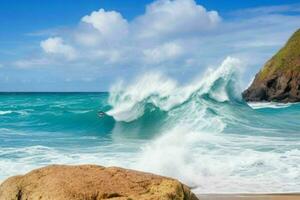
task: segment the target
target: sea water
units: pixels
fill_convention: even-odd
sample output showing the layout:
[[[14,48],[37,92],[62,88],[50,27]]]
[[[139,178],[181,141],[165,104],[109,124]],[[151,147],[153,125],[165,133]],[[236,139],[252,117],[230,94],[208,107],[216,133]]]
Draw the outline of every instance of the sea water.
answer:
[[[180,85],[176,81],[158,73],[149,73],[130,83],[116,83],[109,92],[99,93],[0,93],[0,180],[4,180],[10,176],[25,173],[33,169],[51,164],[95,164],[107,166],[117,166],[146,171],[177,178],[193,188],[196,193],[241,193],[299,192],[300,188],[300,104],[255,103],[250,105],[241,100],[238,76],[236,67],[240,64],[234,59],[228,57],[218,69],[210,72],[186,85]],[[98,116],[100,110],[107,114]]]

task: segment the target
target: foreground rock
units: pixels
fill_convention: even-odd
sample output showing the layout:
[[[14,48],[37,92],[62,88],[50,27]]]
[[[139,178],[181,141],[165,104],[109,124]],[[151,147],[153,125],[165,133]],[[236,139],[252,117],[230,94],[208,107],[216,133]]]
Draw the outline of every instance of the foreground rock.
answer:
[[[23,176],[17,176],[7,179],[0,187],[0,199],[3,200],[98,200],[102,199],[121,200],[197,200],[196,196],[184,185],[176,180],[155,175],[136,171],[113,167],[109,168],[91,165],[75,166],[57,166],[55,165],[35,170]]]
[[[300,102],[300,29],[294,33],[285,46],[274,56],[268,61],[260,72],[256,76],[251,86],[247,90],[243,92],[243,96],[246,101],[265,101],[288,102]]]

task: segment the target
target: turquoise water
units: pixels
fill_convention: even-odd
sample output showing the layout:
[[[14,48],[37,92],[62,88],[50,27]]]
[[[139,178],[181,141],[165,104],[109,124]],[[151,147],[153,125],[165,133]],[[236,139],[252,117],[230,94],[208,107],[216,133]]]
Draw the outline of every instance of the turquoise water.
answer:
[[[124,84],[120,83],[111,88],[109,93],[0,93],[0,181],[10,176],[27,172],[35,168],[51,164],[71,164],[90,163],[108,166],[113,165],[152,172],[177,178],[194,188],[195,192],[203,193],[266,192],[299,192],[300,186],[300,104],[257,103],[249,105],[242,101],[238,92],[235,92],[238,84],[235,72],[225,65],[204,78],[183,86],[171,79],[160,74],[148,74],[131,83]],[[98,111],[106,111],[106,116],[98,117]]]

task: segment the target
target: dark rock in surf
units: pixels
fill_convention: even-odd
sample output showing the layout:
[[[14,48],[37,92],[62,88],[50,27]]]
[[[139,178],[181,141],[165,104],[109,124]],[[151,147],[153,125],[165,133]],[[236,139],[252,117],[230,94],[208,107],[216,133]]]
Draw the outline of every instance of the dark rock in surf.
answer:
[[[254,80],[250,87],[242,93],[243,98],[247,101],[261,101],[288,102],[300,102],[300,28],[288,41],[286,45],[274,56],[267,62],[260,72],[256,75]]]

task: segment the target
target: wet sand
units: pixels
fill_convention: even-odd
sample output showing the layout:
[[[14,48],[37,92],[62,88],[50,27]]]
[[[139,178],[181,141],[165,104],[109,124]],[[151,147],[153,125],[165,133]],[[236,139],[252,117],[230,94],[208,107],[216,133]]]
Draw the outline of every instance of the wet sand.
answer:
[[[196,195],[198,196],[200,200],[300,200],[300,193],[298,194],[252,194],[214,194],[200,195]]]

